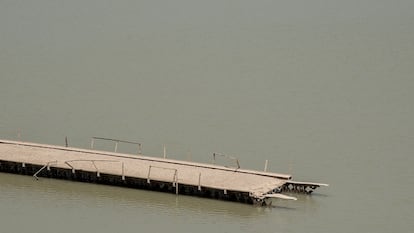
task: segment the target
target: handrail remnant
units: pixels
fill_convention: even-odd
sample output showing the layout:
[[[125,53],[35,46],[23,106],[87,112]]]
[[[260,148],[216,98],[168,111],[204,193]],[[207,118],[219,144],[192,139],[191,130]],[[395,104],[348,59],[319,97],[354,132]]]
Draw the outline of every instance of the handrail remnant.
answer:
[[[141,155],[142,153],[142,145],[141,143],[129,141],[116,139],[107,138],[99,137],[92,137],[91,140],[91,149],[94,149],[94,146],[95,140],[100,140],[111,141],[115,142],[115,145],[114,152],[117,152],[119,142],[120,143],[124,143],[138,145],[138,154]]]
[[[236,162],[237,168],[238,169],[240,168],[240,164],[238,158],[224,154],[220,153],[215,153],[211,154],[213,155],[213,164],[215,164],[216,160],[216,156],[221,156],[227,158],[231,160],[234,160]]]
[[[71,160],[63,162],[72,169],[72,173],[75,173],[75,169],[73,165],[69,163],[74,162],[91,162],[92,164],[95,168],[97,173],[97,177],[100,177],[100,172],[98,168],[95,163],[96,162],[120,162],[122,166],[121,170],[122,180],[126,180],[125,179],[124,162],[123,162],[116,160]]]
[[[176,189],[176,193],[178,196],[178,170],[173,168],[168,168],[164,167],[154,166],[150,165],[149,168],[147,177],[147,181],[148,185],[150,182],[150,178],[151,170],[152,168],[156,168],[168,170],[173,170],[174,172],[174,174],[172,182],[173,187],[177,188]]]
[[[57,163],[58,161],[57,160],[53,161],[50,161],[48,162],[33,175],[34,178],[35,176],[36,180],[40,180],[39,179],[37,176],[43,169],[47,167],[47,170],[50,170],[50,164],[53,163]]]

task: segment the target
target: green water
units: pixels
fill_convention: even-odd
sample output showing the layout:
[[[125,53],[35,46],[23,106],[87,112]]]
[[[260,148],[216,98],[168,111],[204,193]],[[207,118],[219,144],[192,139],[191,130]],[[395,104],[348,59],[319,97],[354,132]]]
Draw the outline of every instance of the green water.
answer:
[[[144,191],[43,179],[36,181],[30,177],[0,174],[0,232],[301,232],[409,232],[413,229],[414,153],[414,67],[414,4],[410,1],[316,1],[156,1],[0,1],[0,138],[64,145],[66,135],[71,146],[87,148],[93,135],[142,142],[145,155],[162,156],[164,143],[170,158],[209,162],[214,151],[238,157],[243,168],[263,169],[265,160],[269,160],[269,171],[292,173],[296,180],[323,182],[332,185],[311,196],[298,195],[299,201],[275,201],[271,209],[233,203]],[[117,149],[127,152],[135,150],[124,145]],[[110,145],[101,145],[106,149],[112,149]]]

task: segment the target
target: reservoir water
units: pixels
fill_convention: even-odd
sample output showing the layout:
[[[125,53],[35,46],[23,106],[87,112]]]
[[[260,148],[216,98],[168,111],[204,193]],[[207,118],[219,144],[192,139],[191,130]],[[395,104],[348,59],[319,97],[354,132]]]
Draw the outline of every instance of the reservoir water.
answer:
[[[414,155],[414,31],[413,2],[400,0],[394,1],[224,1],[52,1],[0,1],[0,138],[63,145],[66,135],[71,146],[88,148],[92,136],[115,138],[142,142],[144,155],[162,157],[164,144],[169,158],[206,162],[210,162],[213,151],[238,157],[242,168],[262,170],[267,159],[270,171],[293,174],[295,180],[329,183],[331,187],[318,189],[312,196],[296,195],[297,201],[274,201],[273,206],[267,208],[185,196],[55,180],[43,179],[0,173],[0,232],[267,232],[409,232],[413,230]],[[122,152],[132,152],[135,148],[124,145],[117,148]],[[114,150],[111,144],[100,144],[101,149]]]

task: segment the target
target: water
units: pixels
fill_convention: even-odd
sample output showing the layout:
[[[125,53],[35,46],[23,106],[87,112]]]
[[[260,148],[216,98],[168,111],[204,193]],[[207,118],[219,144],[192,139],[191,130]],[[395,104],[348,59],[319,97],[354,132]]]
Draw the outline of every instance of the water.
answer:
[[[311,196],[298,195],[299,201],[276,201],[272,208],[260,208],[248,205],[120,188],[43,179],[36,181],[29,177],[0,174],[0,223],[4,232],[32,232],[41,229],[45,232],[162,232],[392,232],[410,232],[413,228],[413,181],[414,123],[413,93],[414,36],[412,11],[414,4],[409,1],[366,1],[199,1],[156,2],[152,1],[73,1],[64,3],[43,1],[28,2],[0,1],[0,137],[62,145],[67,135],[71,146],[88,147],[92,136],[110,137],[143,142],[143,153],[154,156],[161,156],[166,143],[168,156],[173,158],[209,162],[213,152],[221,152],[238,157],[243,168],[263,169],[265,160],[269,159],[269,170],[290,173],[298,180],[326,182],[332,185]],[[118,149],[127,152],[135,149],[124,146]]]

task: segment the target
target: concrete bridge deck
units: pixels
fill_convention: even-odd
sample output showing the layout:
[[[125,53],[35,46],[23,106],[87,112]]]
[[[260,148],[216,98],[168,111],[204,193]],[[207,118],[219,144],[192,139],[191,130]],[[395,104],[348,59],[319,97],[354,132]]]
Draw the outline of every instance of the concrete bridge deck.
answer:
[[[2,165],[7,162],[21,165],[20,171],[29,165],[34,167],[29,175],[54,177],[51,175],[43,175],[48,171],[55,169],[70,171],[74,174],[81,171],[94,175],[96,179],[106,174],[120,178],[119,182],[134,178],[150,184],[154,182],[169,184],[173,187],[178,195],[180,186],[192,187],[199,192],[205,189],[212,190],[223,190],[222,197],[231,192],[246,195],[253,200],[262,200],[268,195],[286,188],[288,183],[295,190],[298,183],[291,182],[291,175],[232,168],[215,165],[158,158],[144,156],[75,148],[15,141],[0,140],[0,171],[11,171]],[[308,183],[312,185],[312,189],[325,184]],[[278,195],[269,197],[276,197],[290,199],[289,196]]]

